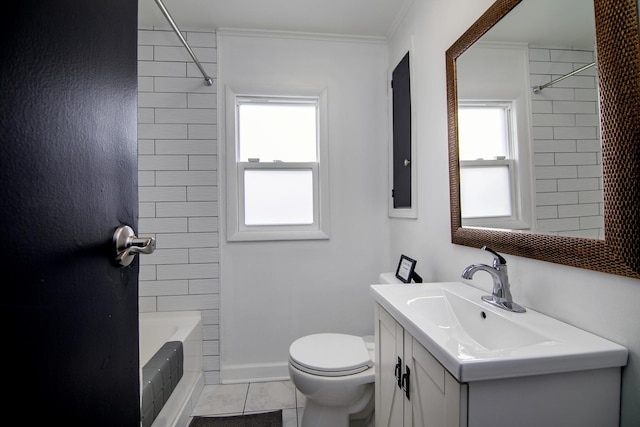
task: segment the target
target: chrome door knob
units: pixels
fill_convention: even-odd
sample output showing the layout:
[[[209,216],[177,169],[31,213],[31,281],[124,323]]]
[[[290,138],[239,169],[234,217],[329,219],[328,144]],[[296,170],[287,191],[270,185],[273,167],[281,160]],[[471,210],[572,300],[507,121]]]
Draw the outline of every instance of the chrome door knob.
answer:
[[[140,253],[149,254],[153,253],[155,249],[155,239],[151,237],[142,237],[138,238],[131,227],[127,225],[121,225],[115,231],[113,237],[113,241],[115,245],[116,255],[116,261],[123,267],[130,265],[136,254]]]

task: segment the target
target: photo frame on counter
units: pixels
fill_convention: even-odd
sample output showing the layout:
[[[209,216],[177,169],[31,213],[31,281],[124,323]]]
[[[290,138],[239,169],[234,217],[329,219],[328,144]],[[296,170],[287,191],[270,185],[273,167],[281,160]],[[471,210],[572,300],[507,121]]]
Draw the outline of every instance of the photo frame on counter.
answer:
[[[409,283],[413,280],[417,283],[421,283],[422,279],[415,271],[417,261],[405,255],[401,255],[396,271],[395,277],[404,283]]]

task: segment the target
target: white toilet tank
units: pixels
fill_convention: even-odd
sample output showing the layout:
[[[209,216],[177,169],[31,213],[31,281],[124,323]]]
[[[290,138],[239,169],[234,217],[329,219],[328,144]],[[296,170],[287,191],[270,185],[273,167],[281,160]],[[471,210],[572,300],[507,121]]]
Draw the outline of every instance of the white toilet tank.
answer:
[[[380,273],[379,276],[379,280],[380,284],[400,284],[404,283],[395,277],[395,272],[386,272],[384,273]]]

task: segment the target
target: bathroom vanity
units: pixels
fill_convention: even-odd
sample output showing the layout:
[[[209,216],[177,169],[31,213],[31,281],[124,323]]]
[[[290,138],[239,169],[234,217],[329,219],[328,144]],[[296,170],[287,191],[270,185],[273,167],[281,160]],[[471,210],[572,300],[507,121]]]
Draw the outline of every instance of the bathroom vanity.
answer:
[[[624,347],[529,309],[524,313],[512,313],[482,302],[483,291],[457,281],[443,283],[371,285],[371,292],[376,302],[375,324],[376,346],[376,427],[422,425],[450,427],[571,426],[616,427],[619,423],[621,367],[627,362],[627,351]]]

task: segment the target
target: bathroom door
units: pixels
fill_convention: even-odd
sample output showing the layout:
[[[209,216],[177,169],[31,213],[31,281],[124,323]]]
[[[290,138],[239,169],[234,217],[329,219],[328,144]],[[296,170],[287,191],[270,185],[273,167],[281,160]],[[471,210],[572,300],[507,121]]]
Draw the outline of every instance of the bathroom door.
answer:
[[[136,106],[137,100],[137,0],[45,1],[25,0],[12,3],[11,11],[5,11],[1,28],[0,85],[0,218],[1,230],[0,309],[2,325],[3,412],[23,419],[15,424],[28,425],[51,424],[105,426],[139,426],[138,316],[137,263],[122,269],[113,262],[115,254],[111,242],[114,229],[124,222],[136,228],[137,208]]]

